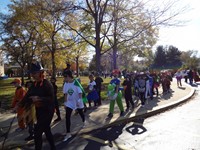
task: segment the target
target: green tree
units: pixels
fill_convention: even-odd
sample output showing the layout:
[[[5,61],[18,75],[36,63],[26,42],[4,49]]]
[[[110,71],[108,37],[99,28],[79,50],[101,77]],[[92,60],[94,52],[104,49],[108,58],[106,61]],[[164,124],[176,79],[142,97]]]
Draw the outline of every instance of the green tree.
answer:
[[[1,42],[3,43],[1,47],[6,53],[9,57],[11,61],[17,62],[20,66],[21,67],[22,85],[24,82],[24,75],[26,70],[25,69],[25,68],[28,63],[28,67],[31,62],[34,55],[39,45],[41,40],[35,31],[34,26],[34,24],[30,24],[29,21],[31,21],[31,17],[30,17],[32,12],[29,9],[29,7],[25,7],[26,3],[22,3],[22,5],[18,5],[20,4],[16,2],[13,2],[15,3],[9,6],[11,12],[12,10],[12,13],[8,15],[1,15],[5,18],[1,18]]]
[[[54,1],[43,0],[39,1],[35,0],[32,4],[34,5],[37,10],[33,10],[36,12],[35,13],[34,19],[38,22],[38,26],[37,30],[39,34],[42,38],[43,46],[43,51],[49,51],[51,55],[52,71],[52,76],[55,77],[56,75],[56,66],[55,57],[56,51],[61,50],[63,50],[68,47],[69,41],[66,46],[66,42],[63,39],[61,35],[62,32],[66,32],[64,33],[67,34],[67,31],[62,23],[62,20],[66,19],[66,18],[71,11],[72,11],[73,7],[72,3],[69,1],[56,0]]]
[[[179,49],[171,45],[171,46],[165,48],[167,49],[166,52],[166,60],[167,64],[164,66],[168,66],[170,68],[174,67],[176,68],[180,68],[182,64],[180,56],[181,56],[181,51],[179,51]]]
[[[200,62],[200,58],[196,56],[199,56],[197,55],[198,51],[192,50],[188,50],[190,51],[182,52],[182,53],[180,57],[182,62],[183,62],[183,65],[184,69],[197,69],[197,66],[198,68]]]
[[[166,54],[165,50],[163,46],[158,46],[156,50],[155,55],[153,66],[153,68],[164,68],[165,67],[167,58],[166,59]]]

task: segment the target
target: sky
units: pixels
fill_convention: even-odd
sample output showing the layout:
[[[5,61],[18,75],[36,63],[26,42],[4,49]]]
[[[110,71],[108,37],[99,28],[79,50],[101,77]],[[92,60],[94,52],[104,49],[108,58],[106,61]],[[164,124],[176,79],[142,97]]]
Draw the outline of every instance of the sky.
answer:
[[[176,47],[180,50],[183,51],[194,50],[198,50],[200,55],[200,1],[198,0],[180,0],[181,4],[184,5],[189,5],[190,9],[191,10],[181,15],[181,19],[185,20],[189,20],[184,26],[180,27],[161,27],[159,33],[159,39],[156,45],[154,46],[157,47],[158,45],[162,45],[164,46],[168,45],[172,45]],[[11,3],[10,2],[9,0],[0,0],[0,12],[7,12],[7,4]]]
[[[10,2],[10,0],[0,0],[0,12],[4,12],[3,13],[7,12],[8,8],[7,10],[7,6]]]
[[[181,27],[161,27],[161,28],[159,32],[159,39],[156,45],[172,45],[176,47],[180,50],[183,51],[194,50],[198,50],[200,54],[200,1],[198,0],[180,0],[184,3],[189,5],[190,9],[180,17],[184,20],[188,20],[185,24],[185,25]]]

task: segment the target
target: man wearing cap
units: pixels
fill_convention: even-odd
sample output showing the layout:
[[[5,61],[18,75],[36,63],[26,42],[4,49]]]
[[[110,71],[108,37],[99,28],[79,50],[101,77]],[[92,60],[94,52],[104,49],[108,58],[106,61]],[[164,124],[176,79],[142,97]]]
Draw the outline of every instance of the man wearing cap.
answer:
[[[10,83],[13,84],[16,88],[14,98],[13,98],[11,107],[15,109],[13,110],[17,112],[18,126],[20,127],[15,130],[17,131],[23,131],[21,130],[25,129],[25,123],[23,117],[23,115],[24,109],[18,106],[18,105],[25,95],[26,93],[25,89],[21,86],[21,80],[17,78],[15,79]]]
[[[44,77],[44,71],[42,67],[39,63],[40,62],[36,62],[31,64],[31,68],[29,72],[34,80],[33,86],[28,91],[24,99],[29,99],[24,101],[26,102],[30,101],[35,105],[36,115],[36,120],[37,120],[34,131],[34,135],[35,149],[37,150],[41,150],[42,148],[42,134],[45,133],[47,139],[50,145],[51,149],[51,150],[55,150],[56,148],[54,142],[53,136],[51,132],[51,128],[50,125],[53,117],[54,111],[54,92],[52,84],[47,80]]]

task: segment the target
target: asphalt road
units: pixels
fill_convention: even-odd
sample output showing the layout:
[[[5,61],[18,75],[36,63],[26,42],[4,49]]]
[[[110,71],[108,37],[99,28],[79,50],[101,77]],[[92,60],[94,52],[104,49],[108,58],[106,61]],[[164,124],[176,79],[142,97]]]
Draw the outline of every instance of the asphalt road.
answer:
[[[94,131],[92,133],[84,135],[71,138],[68,142],[61,142],[56,146],[60,150],[122,150],[200,150],[200,100],[199,98],[200,92],[198,91],[200,88],[197,88],[197,91],[194,97],[188,102],[176,108],[146,119],[138,119],[133,122],[112,127],[105,129]]]

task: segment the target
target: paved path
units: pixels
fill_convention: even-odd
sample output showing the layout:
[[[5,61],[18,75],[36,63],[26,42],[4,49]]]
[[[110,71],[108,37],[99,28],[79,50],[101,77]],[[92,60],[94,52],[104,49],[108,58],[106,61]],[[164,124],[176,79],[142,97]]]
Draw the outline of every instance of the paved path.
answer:
[[[109,109],[109,101],[104,101],[102,105],[95,109],[88,110],[85,115],[86,115],[86,125],[83,129],[83,124],[79,115],[73,114],[71,120],[72,125],[71,126],[72,134],[80,134],[88,132],[97,129],[110,126],[117,123],[126,121],[127,122],[132,120],[138,117],[147,117],[173,107],[189,99],[193,95],[195,90],[190,85],[184,84],[182,88],[177,87],[175,79],[174,78],[171,86],[172,92],[165,95],[160,94],[160,95],[152,100],[148,100],[144,108],[142,108],[139,101],[135,98],[135,107],[134,111],[130,111],[123,117],[119,116],[120,112],[116,104],[115,109],[114,115],[112,119],[106,119]],[[13,147],[17,147],[17,146],[21,147],[22,145],[29,144],[23,139],[28,136],[28,129],[21,132],[14,132],[17,127],[17,119],[15,118],[7,140],[5,146]],[[52,125],[52,131],[54,135],[56,142],[62,140],[63,135],[66,131],[65,130],[65,112],[62,106],[60,109],[61,111],[62,121]],[[0,115],[0,128],[5,127],[0,133],[6,131],[10,123],[14,116],[14,114],[8,112]],[[1,137],[0,142],[2,146],[3,137]],[[124,108],[126,108],[125,101],[123,99]],[[158,93],[162,93],[162,89],[160,88]],[[28,143],[33,145],[33,141]]]

